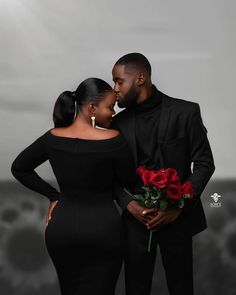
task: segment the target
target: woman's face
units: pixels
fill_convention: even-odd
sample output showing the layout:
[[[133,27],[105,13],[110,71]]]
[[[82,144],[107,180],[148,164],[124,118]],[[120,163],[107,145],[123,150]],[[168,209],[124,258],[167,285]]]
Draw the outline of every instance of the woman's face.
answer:
[[[109,128],[110,125],[112,120],[112,116],[115,114],[114,107],[114,106],[116,102],[116,96],[114,91],[112,90],[113,91],[106,92],[100,102],[96,105],[95,110],[96,125],[97,125],[104,128]]]

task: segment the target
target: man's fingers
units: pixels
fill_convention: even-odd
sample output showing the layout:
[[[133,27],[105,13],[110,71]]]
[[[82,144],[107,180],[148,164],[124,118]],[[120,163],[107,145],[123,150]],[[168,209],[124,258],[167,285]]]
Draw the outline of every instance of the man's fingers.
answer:
[[[149,219],[145,217],[145,219],[143,216],[139,216],[139,221],[140,219],[142,223],[146,225],[149,221]]]
[[[147,214],[143,213],[146,211],[141,211],[140,213],[140,217],[147,222],[151,220],[153,219],[151,218],[155,217],[149,214]]]
[[[151,225],[157,222],[161,219],[163,218],[163,213],[161,212],[159,212],[156,216],[155,215],[149,223],[149,225]]]
[[[144,209],[142,212],[142,214],[146,216],[147,215],[151,215],[155,216],[157,214],[158,210],[157,208],[153,208],[151,209]]]
[[[147,221],[137,216],[134,216],[139,222],[146,226],[147,222]]]
[[[150,217],[151,216],[145,216],[140,212],[136,212],[138,213],[133,215],[137,218],[135,219],[137,219],[146,226],[147,223],[151,220]]]
[[[157,228],[158,230],[164,223],[164,219],[165,218],[161,219],[157,222],[151,225],[149,225],[148,229],[152,230]]]
[[[161,225],[165,218],[162,214],[159,214],[153,218],[150,222],[149,221],[147,226],[149,226],[147,227],[151,229],[151,228]]]

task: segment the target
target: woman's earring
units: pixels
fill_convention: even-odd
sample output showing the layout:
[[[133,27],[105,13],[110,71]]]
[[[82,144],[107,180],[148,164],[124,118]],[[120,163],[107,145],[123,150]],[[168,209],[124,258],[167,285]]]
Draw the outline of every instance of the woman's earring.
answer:
[[[91,118],[92,122],[92,127],[95,128],[95,118],[94,114]]]

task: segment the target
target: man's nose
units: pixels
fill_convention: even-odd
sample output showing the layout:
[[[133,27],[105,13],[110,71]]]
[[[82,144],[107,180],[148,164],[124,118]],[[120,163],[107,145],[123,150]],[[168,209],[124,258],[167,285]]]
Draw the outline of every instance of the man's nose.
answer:
[[[114,85],[114,90],[117,95],[119,92],[119,88],[117,84]]]

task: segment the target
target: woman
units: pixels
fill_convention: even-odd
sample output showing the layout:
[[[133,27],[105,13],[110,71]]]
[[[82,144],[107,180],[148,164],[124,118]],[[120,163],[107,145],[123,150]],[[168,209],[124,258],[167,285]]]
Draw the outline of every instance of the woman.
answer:
[[[85,295],[89,294],[98,295],[110,295],[115,294],[115,287],[123,260],[123,235],[121,219],[112,198],[113,185],[118,182],[126,187],[131,186],[135,179],[135,167],[131,152],[122,135],[116,130],[101,129],[95,128],[96,125],[105,128],[109,127],[113,115],[116,98],[113,89],[105,81],[95,78],[89,78],[81,83],[75,92],[65,91],[60,95],[55,104],[53,118],[56,128],[50,129],[20,153],[14,161],[11,168],[12,173],[17,180],[29,188],[45,196],[50,200],[49,215],[45,231],[45,240],[48,251],[57,271],[61,291],[61,295]],[[60,193],[37,174],[34,169],[47,160],[49,160],[60,188]]]

